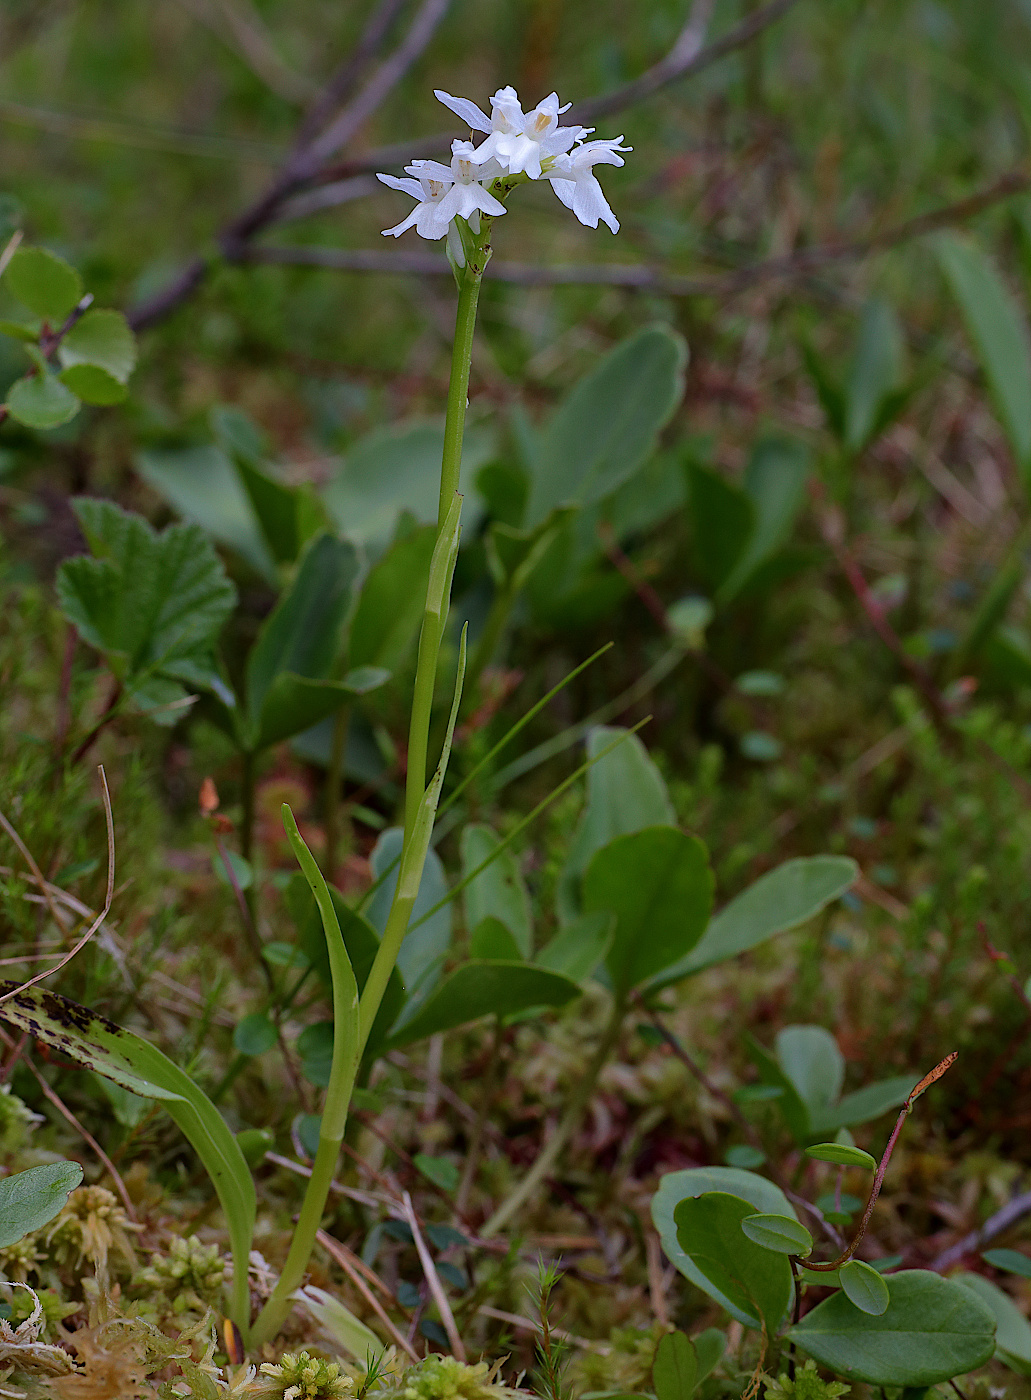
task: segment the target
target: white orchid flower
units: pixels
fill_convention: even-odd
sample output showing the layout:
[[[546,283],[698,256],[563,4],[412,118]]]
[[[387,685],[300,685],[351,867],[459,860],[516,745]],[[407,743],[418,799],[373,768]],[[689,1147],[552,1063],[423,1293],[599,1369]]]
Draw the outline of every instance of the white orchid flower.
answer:
[[[488,133],[487,140],[476,148],[476,161],[484,164],[496,159],[508,174],[526,173],[533,180],[542,178],[545,164],[570,150],[576,141],[588,133],[588,129],[577,126],[561,127],[558,119],[572,104],[560,105],[557,93],[553,92],[530,112],[524,114],[515,89],[509,86],[497,91],[491,100],[492,114],[490,119],[472,102],[437,90],[434,95],[473,129]]]
[[[609,204],[593,171],[593,166],[599,163],[621,166],[625,163],[620,152],[628,152],[633,148],[621,146],[621,136],[612,140],[595,140],[581,144],[568,153],[558,157],[547,175],[557,196],[575,215],[581,223],[593,229],[602,221],[616,234],[620,225]]]
[[[445,237],[453,220],[461,216],[478,231],[480,213],[496,216],[506,213],[505,206],[480,183],[483,178],[492,179],[502,172],[496,163],[473,162],[474,147],[468,142],[454,141],[450,168],[434,160],[416,160],[404,168],[410,179],[381,174],[377,177],[389,187],[408,194],[417,200],[417,204],[405,220],[393,227],[383,231],[384,235],[396,237],[414,225],[420,236],[432,241]]]

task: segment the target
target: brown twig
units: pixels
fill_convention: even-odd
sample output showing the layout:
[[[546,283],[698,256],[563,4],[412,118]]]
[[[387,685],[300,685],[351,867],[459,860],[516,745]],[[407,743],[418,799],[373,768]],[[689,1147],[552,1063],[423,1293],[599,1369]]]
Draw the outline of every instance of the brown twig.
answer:
[[[983,1225],[968,1234],[935,1257],[926,1267],[942,1274],[958,1264],[967,1256],[980,1251],[984,1246],[1031,1212],[1031,1191],[1027,1191],[1014,1197],[985,1221]]]
[[[952,1052],[919,1081],[905,1100],[878,1166],[864,1211],[854,1236],[838,1258],[831,1262],[815,1263],[806,1260],[805,1267],[809,1270],[817,1272],[833,1272],[853,1258],[864,1236],[875,1206],[896,1142],[916,1100],[946,1073],[958,1057],[958,1052]]]

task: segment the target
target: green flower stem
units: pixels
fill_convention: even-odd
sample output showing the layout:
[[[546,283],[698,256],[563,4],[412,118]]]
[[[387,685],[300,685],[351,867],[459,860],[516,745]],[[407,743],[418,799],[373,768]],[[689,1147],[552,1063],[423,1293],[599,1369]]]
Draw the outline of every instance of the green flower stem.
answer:
[[[455,493],[459,490],[460,472],[474,333],[482,271],[474,272],[471,266],[465,270],[460,282],[447,406],[438,514],[438,532],[442,530]]]
[[[485,1222],[480,1233],[484,1239],[496,1234],[533,1196],[555,1165],[570,1138],[579,1126],[600,1075],[619,1037],[627,1007],[626,995],[617,994],[614,1000],[611,1016],[593,1056],[569,1100],[555,1131],[524,1178]]]

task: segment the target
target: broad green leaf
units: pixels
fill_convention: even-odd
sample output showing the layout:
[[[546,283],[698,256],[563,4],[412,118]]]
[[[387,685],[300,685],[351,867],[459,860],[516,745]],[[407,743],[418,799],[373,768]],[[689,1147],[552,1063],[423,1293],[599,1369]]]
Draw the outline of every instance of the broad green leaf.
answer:
[[[233,460],[220,447],[208,445],[181,449],[150,449],[137,453],[135,460],[137,470],[144,480],[182,516],[198,525],[215,540],[231,548],[257,572],[274,585],[278,583],[277,571],[256,515]]]
[[[848,1381],[856,1380],[879,1386],[930,1386],[977,1369],[992,1357],[995,1346],[995,1318],[983,1302],[964,1286],[929,1271],[908,1270],[888,1276],[889,1305],[878,1317],[862,1312],[840,1291],[815,1307],[785,1335],[803,1351]]]
[[[292,564],[297,558],[306,540],[301,534],[299,516],[299,491],[238,456],[235,463],[238,474],[251,505],[269,552],[278,565]]]
[[[839,1284],[850,1301],[863,1312],[872,1316],[881,1316],[889,1306],[889,1292],[887,1283],[878,1271],[862,1261],[851,1259],[842,1264],[837,1271]]]
[[[71,1191],[81,1184],[83,1177],[82,1167],[76,1162],[57,1161],[30,1168],[0,1179],[0,1248],[6,1248],[49,1222],[64,1206]]]
[[[61,257],[44,248],[22,246],[15,252],[8,265],[5,274],[6,285],[18,300],[36,315],[49,321],[56,329],[76,306],[83,295],[82,281],[77,271]]]
[[[749,1240],[770,1251],[787,1255],[806,1257],[813,1249],[813,1238],[809,1231],[799,1223],[781,1215],[757,1213],[746,1216],[741,1223],[741,1229]]]
[[[757,513],[755,504],[741,488],[713,469],[698,463],[689,465],[690,511],[693,546],[692,564],[709,590],[717,591],[732,578],[757,530]]]
[[[998,1269],[1013,1273],[1026,1279],[1031,1279],[1031,1257],[1012,1249],[993,1249],[985,1252],[983,1256],[986,1262]]]
[[[39,373],[17,379],[7,392],[6,405],[8,412],[13,419],[27,427],[42,431],[58,427],[74,418],[80,408],[80,402],[76,395],[54,375]]]
[[[351,666],[378,665],[394,671],[403,663],[414,644],[423,616],[430,563],[436,539],[435,527],[430,526],[415,531],[394,543],[372,568],[365,579],[351,625],[349,658]]]
[[[991,259],[971,237],[948,232],[937,237],[936,250],[942,269],[957,301],[981,365],[997,412],[1026,486],[1031,482],[1031,343],[1025,314]]]
[[[485,536],[487,560],[494,583],[498,589],[507,588],[513,593],[521,590],[564,526],[573,508],[556,508],[531,530],[522,530],[498,521],[492,523]]]
[[[257,1056],[265,1053],[276,1045],[278,1039],[276,1029],[269,1017],[263,1012],[256,1012],[246,1016],[236,1025],[233,1036],[234,1048],[241,1054],[249,1056]]]
[[[699,1378],[699,1364],[693,1343],[684,1333],[677,1331],[663,1335],[659,1340],[652,1366],[652,1374],[656,1400],[690,1400]]]
[[[745,1038],[749,1056],[757,1066],[763,1084],[781,1090],[776,1102],[796,1142],[803,1143],[814,1134],[809,1108],[799,1094],[795,1086],[784,1072],[778,1060],[756,1041],[749,1033]]]
[[[571,842],[557,897],[560,918],[566,923],[581,912],[579,892],[580,879],[598,850],[619,836],[657,825],[674,826],[675,816],[663,778],[637,735],[628,735],[625,729],[614,727],[599,727],[590,731],[586,745],[588,760],[596,760],[587,772],[585,808]]]
[[[803,359],[814,384],[830,430],[839,439],[844,439],[846,410],[844,388],[829,370],[823,353],[806,340],[802,342]]]
[[[323,500],[340,533],[378,553],[390,540],[401,512],[408,512],[420,525],[437,521],[444,426],[436,423],[411,423],[374,431],[349,449],[339,470],[323,490]],[[463,523],[471,536],[479,520],[481,509],[473,490],[476,473],[492,454],[493,440],[491,432],[475,425],[465,433],[460,488],[468,497]]]
[[[583,898],[585,911],[607,911],[616,914],[616,927],[606,962],[616,990],[626,993],[680,958],[696,944],[708,922],[712,904],[713,878],[704,844],[673,827],[657,826],[616,838],[596,853],[584,877]]]
[[[469,956],[475,960],[505,961],[521,963],[525,961],[525,957],[507,926],[495,917],[489,916],[479,922],[472,930],[469,940]]]
[[[248,726],[247,745],[257,751],[309,730],[328,716],[333,715],[357,693],[346,681],[307,678],[290,672],[280,672],[273,679],[264,697],[257,727]]]
[[[430,1156],[424,1153],[416,1153],[413,1159],[415,1166],[426,1178],[445,1191],[453,1191],[457,1189],[460,1179],[459,1169],[450,1159]]]
[[[37,317],[29,322],[22,322],[0,318],[0,333],[30,344],[35,344],[39,339],[41,324]]]
[[[858,1166],[874,1172],[878,1164],[872,1155],[854,1146],[842,1143],[828,1142],[813,1145],[806,1148],[806,1155],[815,1160],[843,1166]]]
[[[700,1384],[717,1366],[725,1353],[727,1342],[726,1336],[719,1328],[708,1328],[692,1339],[698,1364],[697,1384]]]
[[[535,439],[526,525],[531,528],[546,518],[554,508],[571,502],[583,506],[604,499],[628,479],[654,449],[659,431],[673,415],[682,395],[687,352],[682,338],[660,325],[643,329],[614,348],[593,371],[577,383]]]
[[[903,379],[905,347],[901,325],[892,305],[881,298],[872,297],[863,308],[855,351],[846,382],[845,445],[855,452],[867,444],[881,425],[883,405],[899,388]]]
[[[90,309],[80,318],[63,339],[58,352],[61,365],[66,369],[78,366],[90,366],[103,370],[122,386],[126,384],[136,365],[137,353],[135,337],[124,315],[120,311],[109,309]]]
[[[255,730],[262,726],[264,705],[276,679],[284,675],[319,681],[328,679],[341,650],[342,633],[358,568],[357,554],[351,545],[325,532],[307,545],[292,585],[283,592],[275,608],[265,621],[247,659],[246,690],[248,715]],[[324,711],[290,732],[300,732],[324,718]]]
[[[701,1273],[679,1243],[675,1215],[676,1208],[683,1200],[711,1192],[727,1192],[748,1202],[754,1211],[779,1214],[797,1222],[795,1211],[783,1193],[774,1183],[750,1171],[731,1167],[707,1167],[682,1170],[664,1175],[651,1202],[652,1218],[667,1257],[684,1276],[729,1311],[736,1320],[748,1326],[754,1326],[754,1313],[743,1312]]]
[[[445,903],[440,909],[406,936],[398,956],[397,967],[404,984],[409,1010],[413,1012],[438,982],[451,944],[452,916],[450,903]],[[381,834],[370,858],[374,876],[378,879],[389,867],[394,866],[377,890],[365,912],[368,922],[383,933],[396,886],[403,833],[399,828],[389,828]],[[413,925],[448,893],[447,883],[441,859],[432,848],[428,852],[411,920]]]
[[[39,987],[19,991],[17,982],[0,983],[0,996],[13,991],[14,995],[0,1004],[0,1017],[25,1031],[61,1055],[95,1071],[141,1097],[159,1099],[194,1148],[212,1179],[226,1218],[234,1263],[233,1318],[243,1330],[249,1325],[247,1271],[256,1211],[256,1195],[251,1175],[238,1144],[214,1105],[192,1079],[146,1039],[122,1028],[97,1013]]]
[[[786,1255],[773,1252],[747,1238],[741,1222],[753,1213],[751,1202],[724,1192],[708,1192],[698,1197],[682,1200],[674,1211],[678,1243],[711,1286],[730,1301],[748,1320],[746,1324],[758,1328],[763,1322],[768,1336],[774,1336],[791,1302],[793,1289],[791,1265]]]
[[[616,916],[607,910],[582,915],[566,925],[536,954],[535,961],[538,965],[563,974],[581,984],[590,978],[604,960],[612,944],[616,920]]]
[[[385,1350],[385,1344],[362,1322],[341,1303],[337,1297],[313,1285],[307,1285],[299,1290],[296,1296],[308,1309],[316,1320],[342,1349],[370,1372]]]
[[[393,1047],[403,1046],[437,1033],[453,1029],[488,1015],[506,1017],[538,1006],[560,1006],[580,995],[580,986],[569,978],[531,964],[496,961],[469,961],[448,974],[409,1016],[404,1014],[389,1036],[388,1043]]]
[[[845,1095],[824,1113],[814,1117],[814,1131],[830,1131],[836,1128],[852,1126],[868,1122],[891,1110],[900,1108],[914,1086],[915,1079],[912,1075],[896,1077],[877,1082]]]
[[[467,928],[474,929],[486,918],[497,919],[508,928],[523,958],[528,958],[532,950],[533,932],[529,898],[516,855],[509,847],[492,860],[491,864],[466,886],[464,897]],[[501,840],[490,827],[480,824],[469,824],[464,829],[460,840],[463,879],[497,851]]]
[[[57,575],[57,593],[62,609],[88,643],[104,653],[123,681],[143,672],[164,674],[176,678],[193,673],[194,667],[208,662],[217,634],[235,606],[236,593],[210,543],[195,525],[175,525],[158,534],[141,517],[124,511],[111,502],[79,498],[73,506],[93,555],[65,560]]]
[[[805,445],[795,440],[771,437],[760,439],[753,450],[743,479],[744,493],[753,505],[754,526],[733,568],[718,590],[717,601],[727,604],[753,580],[758,570],[787,543],[794,521],[805,498],[805,486],[809,471],[809,455]]]
[[[124,401],[128,395],[128,389],[103,368],[86,364],[79,364],[61,371],[58,377],[61,383],[82,401],[92,406],[110,406]]]
[[[838,1102],[844,1082],[845,1062],[836,1040],[825,1028],[813,1024],[784,1027],[775,1038],[775,1054],[781,1069],[809,1110],[811,1120],[820,1119]]]
[[[753,948],[773,936],[803,924],[849,888],[860,871],[851,858],[827,855],[789,860],[764,875],[731,901],[712,919],[703,936],[691,953],[650,983],[650,988],[658,989]]]
[[[954,1281],[970,1289],[988,1308],[996,1321],[996,1357],[1022,1376],[1031,1375],[1031,1323],[1009,1295],[983,1276],[971,1273],[962,1273],[953,1276]]]

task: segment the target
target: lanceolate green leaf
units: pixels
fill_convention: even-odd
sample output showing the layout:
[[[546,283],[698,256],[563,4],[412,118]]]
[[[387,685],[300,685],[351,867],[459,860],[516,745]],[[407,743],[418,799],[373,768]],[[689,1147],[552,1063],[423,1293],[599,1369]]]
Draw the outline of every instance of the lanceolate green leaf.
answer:
[[[247,1164],[235,1138],[210,1100],[188,1075],[148,1041],[74,1002],[38,987],[19,992],[17,982],[0,983],[0,995],[16,993],[0,1003],[0,1016],[66,1057],[95,1071],[141,1097],[159,1100],[193,1146],[212,1179],[226,1217],[234,1263],[232,1318],[244,1332],[249,1323],[247,1271],[256,1211],[255,1189]]]
[[[698,943],[688,955],[650,981],[649,989],[657,990],[748,950],[773,936],[806,922],[850,887],[860,871],[851,858],[827,855],[789,860],[763,876],[732,900],[712,919]]]
[[[70,1193],[83,1179],[83,1168],[75,1162],[60,1161],[43,1164],[0,1179],[0,1248],[6,1248],[49,1222],[63,1207]]]
[[[963,1285],[929,1271],[911,1270],[886,1277],[890,1303],[882,1314],[875,1316],[860,1311],[842,1291],[819,1304],[786,1334],[789,1339],[815,1360],[845,1378],[880,1386],[931,1386],[971,1371],[988,1361],[995,1350],[995,1319],[986,1305]]]
[[[938,258],[959,305],[979,359],[1000,420],[1007,435],[1025,485],[1031,484],[1031,338],[1023,311],[1003,281],[992,260],[971,238],[955,233],[941,234],[937,241]]]

